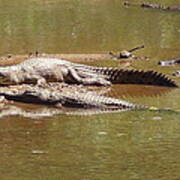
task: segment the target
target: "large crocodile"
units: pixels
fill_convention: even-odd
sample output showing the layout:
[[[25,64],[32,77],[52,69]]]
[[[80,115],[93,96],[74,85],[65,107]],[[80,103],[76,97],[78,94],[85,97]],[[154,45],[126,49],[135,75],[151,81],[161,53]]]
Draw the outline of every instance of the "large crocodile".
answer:
[[[109,85],[112,83],[121,83],[142,84],[155,85],[173,87],[177,87],[176,83],[164,75],[160,73],[153,71],[129,70],[114,68],[100,67],[90,66],[82,64],[74,63],[65,60],[54,58],[48,58],[38,57],[36,58],[30,58],[18,64],[4,67],[0,67],[1,84],[4,82],[20,84],[23,83],[32,83],[36,82],[41,85],[46,84],[46,81],[55,81],[73,83],[88,85]]]
[[[0,106],[0,118],[6,116],[11,116],[18,115],[30,118],[34,118],[47,117],[60,114],[75,115],[91,115],[105,113],[112,113],[130,110],[154,110],[161,111],[161,109],[139,105],[134,104],[118,99],[110,97],[104,96],[104,91],[106,94],[106,89],[105,91],[96,87],[92,86],[93,87],[78,85],[70,85],[63,83],[54,82],[52,83],[47,83],[45,87],[41,87],[37,85],[28,84],[5,86],[7,87],[0,87],[0,95],[1,99]],[[29,103],[35,103],[45,104],[51,106],[39,106],[31,108],[31,107],[15,103],[14,101]],[[164,109],[165,111],[170,109]]]
[[[102,95],[102,92],[91,90],[87,88],[89,87],[85,87],[74,85],[68,85],[64,83],[49,83],[44,86],[46,87],[41,87],[38,85],[27,84],[17,85],[13,85],[5,87],[0,87],[0,97],[4,96],[7,100],[11,100],[23,102],[28,103],[39,103],[44,104],[55,105],[55,107],[70,107],[90,109],[94,108],[95,109],[110,111],[130,110],[139,109],[144,109],[145,107],[146,106],[135,105],[131,103],[118,99]]]

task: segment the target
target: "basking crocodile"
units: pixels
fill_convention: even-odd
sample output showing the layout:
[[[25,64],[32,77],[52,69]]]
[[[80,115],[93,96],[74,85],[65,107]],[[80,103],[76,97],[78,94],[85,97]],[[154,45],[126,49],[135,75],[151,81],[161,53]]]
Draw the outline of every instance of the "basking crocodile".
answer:
[[[165,66],[177,65],[180,64],[180,58],[175,59],[163,61],[159,61],[158,64],[158,65]]]
[[[41,87],[37,85],[28,84],[5,86],[7,87],[0,87],[0,95],[1,99],[0,106],[0,118],[3,118],[5,116],[11,116],[18,115],[30,118],[34,118],[47,117],[60,114],[75,115],[91,115],[105,113],[113,113],[130,110],[153,110],[162,111],[154,107],[148,107],[134,104],[118,99],[104,96],[102,92],[97,90],[92,87],[77,85],[69,85],[64,83],[60,83],[56,82],[57,83],[47,83],[45,87]],[[32,103],[40,103],[45,104],[52,105],[54,106],[46,106],[34,108],[25,107],[14,103],[12,100],[21,102]],[[164,109],[165,111],[171,109]]]
[[[154,71],[129,70],[114,68],[100,67],[90,66],[82,64],[74,63],[65,60],[54,58],[48,58],[39,57],[35,58],[30,58],[18,64],[10,66],[0,67],[1,84],[4,82],[19,84],[24,83],[38,83],[39,85],[43,85],[50,81],[56,81],[61,82],[74,83],[88,85],[109,85],[112,83],[123,83],[140,84],[155,85],[173,87],[177,87],[176,83],[162,74]]]
[[[145,107],[146,106],[135,105],[119,99],[108,97],[102,95],[97,91],[93,91],[85,87],[79,86],[69,85],[62,83],[49,83],[45,85],[47,87],[41,87],[37,85],[27,84],[17,85],[13,85],[5,87],[0,87],[0,97],[4,97],[8,100],[12,100],[17,101],[29,103],[37,103],[54,105],[57,107],[73,107],[77,108],[78,107],[90,109],[91,108],[95,108],[100,110],[115,111],[125,110],[144,109]]]
[[[166,6],[158,4],[143,3],[140,4],[136,3],[131,3],[127,1],[126,0],[123,4],[123,5],[128,6],[138,6],[143,8],[156,9],[168,11],[175,11],[176,12],[180,11],[180,6]]]

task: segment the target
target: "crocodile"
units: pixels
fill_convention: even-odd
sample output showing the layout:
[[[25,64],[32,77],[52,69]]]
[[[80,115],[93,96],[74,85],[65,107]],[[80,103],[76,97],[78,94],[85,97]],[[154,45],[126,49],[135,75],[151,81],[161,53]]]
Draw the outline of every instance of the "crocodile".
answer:
[[[126,101],[110,97],[105,96],[104,93],[96,89],[90,87],[79,85],[71,85],[63,83],[54,82],[52,83],[48,83],[45,88],[40,86],[31,84],[13,85],[8,86],[4,87],[0,87],[0,95],[1,99],[0,106],[0,118],[7,116],[16,116],[18,115],[30,118],[37,118],[50,117],[54,115],[64,114],[69,115],[79,115],[84,116],[100,114],[105,113],[115,113],[123,111],[134,110],[148,110],[153,111],[175,111],[168,109],[159,109],[154,107],[150,107],[142,105],[133,104]],[[20,104],[14,103],[14,101],[21,102],[47,105],[49,106],[37,106],[36,108],[32,108]]]
[[[38,118],[38,119],[47,117],[51,117],[57,115],[63,114],[68,115],[74,115],[87,116],[103,114],[111,113],[118,113],[124,111],[131,110],[129,109],[107,109],[102,109],[96,108],[84,109],[86,108],[78,109],[79,108],[73,109],[67,109],[69,108],[62,109],[54,107],[47,107],[49,106],[34,108],[26,108],[17,105],[1,104],[0,107],[0,118],[3,118],[7,116],[20,116],[29,118],[34,119]]]
[[[173,87],[178,87],[178,85],[172,80],[167,77],[161,73],[156,72],[151,70],[146,71],[138,70],[129,70],[116,68],[100,67],[86,65],[72,62],[61,59],[53,58],[36,57],[34,58],[30,58],[18,64],[10,66],[0,67],[0,77],[1,79],[0,84],[11,84],[34,83],[42,86],[48,82],[60,82],[73,83],[87,85],[104,85],[102,86],[120,83],[139,84],[155,85]]]
[[[92,108],[88,109],[82,108],[84,109],[67,109],[69,108],[62,109],[54,107],[50,107],[46,106],[41,107],[37,106],[36,108],[29,108],[20,105],[6,104],[0,103],[0,118],[3,118],[7,116],[9,117],[12,116],[20,116],[33,119],[37,119],[51,117],[57,115],[63,114],[68,115],[75,115],[86,116],[97,115],[107,113],[116,113],[127,110],[131,110],[129,109],[120,109],[122,108],[117,109],[105,108],[107,109]],[[159,113],[162,112],[175,113],[178,115],[179,115],[179,111],[177,111],[170,109],[159,109],[154,107],[150,107],[150,108],[143,109],[146,111],[154,111]]]
[[[139,4],[133,3],[131,3],[127,1],[126,0],[123,4],[123,5],[128,6],[138,6],[143,8],[156,9],[168,11],[173,11],[177,12],[180,11],[180,6],[166,6],[157,4],[143,3]]]
[[[163,61],[159,61],[158,64],[158,65],[163,66],[167,66],[176,65],[180,64],[180,58],[177,58],[175,59]]]
[[[114,98],[105,96],[97,91],[91,90],[85,87],[79,86],[69,85],[64,83],[60,83],[55,82],[46,84],[46,87],[41,87],[38,85],[27,84],[17,85],[12,85],[4,87],[0,87],[0,95],[1,97],[5,97],[5,99],[10,100],[28,103],[42,104],[53,105],[56,107],[71,107],[87,109],[96,109],[110,111],[119,111],[141,109],[145,109],[146,107],[145,106],[137,105],[127,102],[126,101]]]

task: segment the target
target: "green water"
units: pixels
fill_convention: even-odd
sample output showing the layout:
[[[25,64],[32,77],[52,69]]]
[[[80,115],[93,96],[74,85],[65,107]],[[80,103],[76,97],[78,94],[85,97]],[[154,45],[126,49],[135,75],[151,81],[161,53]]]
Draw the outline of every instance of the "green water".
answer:
[[[180,134],[180,114],[179,89],[161,88],[155,88],[144,86],[114,86],[109,94],[136,103],[163,108],[169,108],[175,111],[139,111],[87,116],[88,117],[60,115],[51,118],[31,119],[20,117],[8,117],[0,119],[0,180],[28,180],[32,179],[65,180],[154,180],[180,180]],[[151,57],[149,61],[138,61],[132,64],[133,68],[150,69],[155,69],[170,75],[174,71],[179,70],[179,66],[169,67],[157,67],[157,61],[180,57],[180,13],[138,8],[139,7],[124,7],[121,0],[93,0],[89,1],[77,0],[17,0],[11,1],[0,0],[0,54],[22,54],[35,51],[50,53],[103,53],[111,50],[115,51],[132,48],[144,44],[145,48],[134,54],[138,56],[147,56]],[[180,5],[180,0],[163,0],[162,5]],[[119,66],[119,62],[97,62],[98,65]],[[144,2],[159,3],[159,1],[134,1],[133,2]],[[173,78],[179,83],[179,78]]]

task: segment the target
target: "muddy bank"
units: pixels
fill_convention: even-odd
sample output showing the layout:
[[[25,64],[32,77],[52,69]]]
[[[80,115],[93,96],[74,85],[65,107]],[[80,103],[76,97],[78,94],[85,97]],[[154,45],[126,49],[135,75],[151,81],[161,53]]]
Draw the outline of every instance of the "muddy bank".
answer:
[[[106,53],[96,54],[79,54],[75,53],[67,54],[53,54],[41,53],[37,52],[33,53],[19,55],[15,55],[11,54],[5,55],[0,57],[0,66],[3,66],[17,64],[29,58],[34,57],[39,57],[54,58],[63,59],[76,62],[88,61],[92,61],[111,60],[119,60],[122,62],[131,62],[135,60],[146,60],[149,58],[145,57],[137,57],[131,53],[133,52],[144,48],[144,45],[141,46],[138,46],[134,48],[127,50],[123,50],[119,52],[114,52],[110,51]]]

